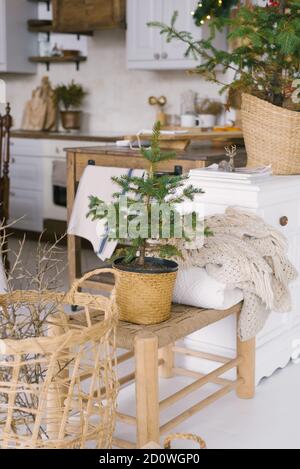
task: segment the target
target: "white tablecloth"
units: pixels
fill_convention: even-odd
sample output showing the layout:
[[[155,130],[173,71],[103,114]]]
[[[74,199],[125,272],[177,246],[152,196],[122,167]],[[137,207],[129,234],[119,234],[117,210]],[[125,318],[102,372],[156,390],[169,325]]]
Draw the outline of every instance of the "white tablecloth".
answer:
[[[117,241],[108,239],[106,222],[97,220],[93,221],[87,217],[89,202],[89,196],[96,196],[108,204],[112,202],[112,195],[120,190],[119,186],[110,179],[113,177],[119,177],[125,174],[137,176],[141,176],[145,171],[135,169],[94,166],[87,166],[81,178],[74,203],[71,217],[68,228],[68,234],[75,235],[86,239],[91,242],[98,257],[103,261],[111,257],[117,245]]]

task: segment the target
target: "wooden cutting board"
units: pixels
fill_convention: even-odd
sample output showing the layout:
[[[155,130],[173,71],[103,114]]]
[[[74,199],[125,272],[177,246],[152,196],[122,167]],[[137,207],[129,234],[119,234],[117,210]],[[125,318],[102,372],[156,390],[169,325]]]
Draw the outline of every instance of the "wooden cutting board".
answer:
[[[203,131],[200,129],[190,128],[186,130],[186,133],[175,134],[161,134],[160,140],[161,142],[161,148],[175,149],[182,150],[186,149],[192,141],[218,140],[222,141],[235,140],[243,139],[243,134],[241,130],[229,131],[231,130],[225,131],[227,130],[221,131],[219,130]],[[137,140],[137,135],[128,135],[123,138],[132,142]],[[139,137],[141,140],[145,140],[149,139],[152,135],[148,134],[140,134]],[[181,128],[180,130],[185,130]]]

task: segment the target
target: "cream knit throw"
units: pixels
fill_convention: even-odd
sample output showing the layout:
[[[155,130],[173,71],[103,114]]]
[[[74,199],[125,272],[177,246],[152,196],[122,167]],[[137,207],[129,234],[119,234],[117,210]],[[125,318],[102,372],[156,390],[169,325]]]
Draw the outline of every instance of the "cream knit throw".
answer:
[[[278,312],[287,312],[291,310],[291,300],[289,288],[289,283],[296,278],[298,274],[296,270],[287,258],[287,241],[280,233],[257,216],[251,213],[229,208],[224,215],[213,216],[206,219],[206,225],[213,231],[214,235],[205,239],[205,245],[200,249],[183,249],[185,261],[181,261],[182,267],[192,265],[206,268],[208,273],[217,280],[226,284],[228,288],[239,288],[243,290],[244,296],[244,303],[240,317],[238,328],[238,333],[241,340],[246,341],[256,336],[263,327],[271,310]]]

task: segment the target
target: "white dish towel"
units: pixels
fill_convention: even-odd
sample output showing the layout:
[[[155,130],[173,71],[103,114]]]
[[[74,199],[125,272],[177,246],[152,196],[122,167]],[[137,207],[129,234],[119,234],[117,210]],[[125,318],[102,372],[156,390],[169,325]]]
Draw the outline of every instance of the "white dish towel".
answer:
[[[134,170],[126,168],[121,168],[94,166],[87,166],[80,180],[75,200],[71,217],[68,228],[68,233],[89,240],[92,244],[97,255],[102,261],[109,259],[112,255],[117,245],[117,241],[109,240],[107,234],[107,227],[105,221],[94,221],[86,217],[89,210],[89,195],[96,196],[108,204],[112,201],[112,195],[120,190],[119,186],[110,179],[113,177],[119,177],[125,174],[137,176],[143,176],[144,170]]]

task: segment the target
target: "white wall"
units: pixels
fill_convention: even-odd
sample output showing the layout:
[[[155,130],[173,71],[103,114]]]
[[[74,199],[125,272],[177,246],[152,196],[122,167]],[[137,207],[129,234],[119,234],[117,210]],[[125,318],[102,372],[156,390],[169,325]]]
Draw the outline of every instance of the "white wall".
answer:
[[[75,69],[75,64],[55,64],[51,66],[49,76],[53,85],[73,79],[83,84],[89,93],[84,105],[85,116],[84,129],[92,132],[103,131],[136,131],[142,127],[150,127],[155,119],[155,109],[149,106],[147,100],[150,95],[160,96],[165,95],[169,102],[165,112],[173,114],[180,114],[180,93],[192,88],[202,96],[218,97],[218,88],[206,82],[197,76],[189,76],[183,71],[166,71],[162,72],[142,71],[127,71],[126,63],[125,31],[114,30],[96,32],[93,38],[87,38],[88,61],[81,65],[79,73]],[[7,96],[12,105],[12,110],[15,120],[15,127],[20,127],[24,105],[31,95],[32,89],[39,84],[42,77],[47,74],[45,65],[39,64],[37,76],[15,76],[5,77],[7,84]],[[59,36],[57,40],[59,45],[61,40]]]

